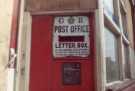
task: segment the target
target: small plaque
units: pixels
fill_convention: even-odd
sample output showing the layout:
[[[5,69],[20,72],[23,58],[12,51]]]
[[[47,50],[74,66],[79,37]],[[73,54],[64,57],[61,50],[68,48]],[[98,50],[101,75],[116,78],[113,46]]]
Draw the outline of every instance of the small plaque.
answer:
[[[66,85],[80,85],[81,83],[81,64],[79,63],[64,63],[63,66],[63,84]]]

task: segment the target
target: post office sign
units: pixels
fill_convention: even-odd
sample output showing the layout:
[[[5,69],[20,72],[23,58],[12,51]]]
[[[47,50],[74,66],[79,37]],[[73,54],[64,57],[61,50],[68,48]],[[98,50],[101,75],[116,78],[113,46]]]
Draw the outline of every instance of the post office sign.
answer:
[[[90,30],[89,21],[89,17],[87,16],[59,16],[54,18],[53,33],[53,56],[56,57],[66,57],[70,56],[77,57],[88,57],[90,53],[90,41],[89,36]]]

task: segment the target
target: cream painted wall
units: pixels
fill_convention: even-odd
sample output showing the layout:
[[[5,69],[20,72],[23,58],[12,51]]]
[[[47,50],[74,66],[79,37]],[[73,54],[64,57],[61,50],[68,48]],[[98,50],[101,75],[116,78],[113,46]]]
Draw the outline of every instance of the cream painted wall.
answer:
[[[9,44],[10,35],[11,25],[11,21],[12,13],[13,1],[15,0],[0,0],[0,12],[1,10],[0,17],[0,91],[6,91],[7,81],[7,69],[5,69],[5,67],[7,64],[8,60]]]

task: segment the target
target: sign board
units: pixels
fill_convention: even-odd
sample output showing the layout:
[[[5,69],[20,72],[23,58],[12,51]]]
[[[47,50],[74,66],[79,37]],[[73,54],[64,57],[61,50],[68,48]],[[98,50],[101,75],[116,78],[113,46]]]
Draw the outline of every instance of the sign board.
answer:
[[[53,56],[56,57],[69,57],[67,56],[76,57],[88,57],[90,53],[89,54],[90,50],[90,46],[89,33],[90,30],[89,25],[89,17],[85,16],[62,16],[60,17],[55,17],[54,21],[53,30]]]

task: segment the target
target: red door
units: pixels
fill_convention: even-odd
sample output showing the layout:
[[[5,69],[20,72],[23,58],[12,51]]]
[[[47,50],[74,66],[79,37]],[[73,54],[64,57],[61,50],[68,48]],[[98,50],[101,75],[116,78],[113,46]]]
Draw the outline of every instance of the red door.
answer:
[[[93,14],[89,14],[87,15],[66,16],[56,16],[36,15],[32,16],[32,32],[31,53],[31,58],[30,77],[30,86],[29,90],[32,91],[95,91],[94,88],[94,36],[94,16]]]

